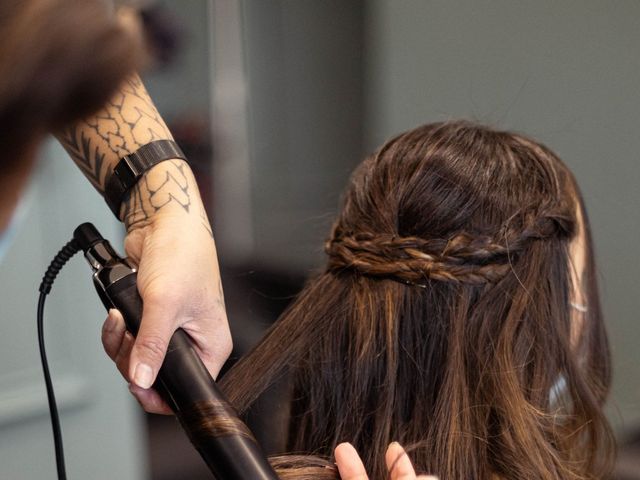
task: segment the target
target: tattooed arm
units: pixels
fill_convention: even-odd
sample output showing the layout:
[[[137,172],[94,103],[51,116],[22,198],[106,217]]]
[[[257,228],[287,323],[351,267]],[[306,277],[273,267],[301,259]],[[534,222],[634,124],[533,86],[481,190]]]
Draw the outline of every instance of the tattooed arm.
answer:
[[[168,413],[168,408],[150,387],[163,360],[170,336],[180,326],[192,336],[202,360],[215,378],[231,350],[231,340],[225,310],[214,241],[193,174],[185,160],[173,159],[159,163],[146,172],[124,201],[120,211],[120,218],[126,225],[125,251],[130,258],[139,265],[138,287],[144,303],[142,325],[135,341],[125,332],[124,323],[118,312],[110,312],[103,329],[103,342],[106,352],[116,363],[123,376],[132,383],[131,391],[148,411]],[[101,194],[119,159],[153,140],[173,138],[138,77],[132,77],[100,112],[69,127],[58,135],[59,140],[88,179]]]
[[[165,123],[159,114],[138,76],[127,79],[119,92],[108,102],[103,110],[93,116],[67,128],[58,136],[68,152],[97,190],[102,194],[117,162],[125,155],[132,153],[151,141],[173,138]],[[132,190],[129,198],[124,201],[120,213],[120,217],[128,227],[146,224],[155,213],[166,207],[170,209],[181,207],[187,213],[194,209],[202,213],[201,207],[192,197],[195,190],[195,184],[184,161],[176,159],[161,165],[154,169],[154,174],[145,176]]]

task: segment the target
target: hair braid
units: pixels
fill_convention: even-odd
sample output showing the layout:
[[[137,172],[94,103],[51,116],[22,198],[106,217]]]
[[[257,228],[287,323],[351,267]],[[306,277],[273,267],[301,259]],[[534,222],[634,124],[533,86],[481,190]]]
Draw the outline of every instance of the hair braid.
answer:
[[[339,223],[334,226],[332,237],[325,243],[325,250],[329,257],[329,270],[354,269],[365,274],[375,276],[395,277],[406,282],[415,283],[428,278],[448,282],[477,284],[497,282],[511,270],[510,259],[522,252],[531,240],[541,240],[553,237],[570,237],[574,231],[574,218],[566,209],[551,209],[521,210],[505,222],[497,235],[472,235],[466,232],[461,232],[447,239],[436,238],[404,237],[390,234],[356,233],[343,232]]]

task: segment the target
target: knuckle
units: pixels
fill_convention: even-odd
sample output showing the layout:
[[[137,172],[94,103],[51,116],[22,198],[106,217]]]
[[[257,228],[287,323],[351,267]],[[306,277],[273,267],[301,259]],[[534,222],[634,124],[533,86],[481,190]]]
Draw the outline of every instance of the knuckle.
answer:
[[[154,360],[160,360],[164,357],[168,344],[167,340],[158,335],[148,335],[137,339],[136,345],[138,352],[145,356]]]
[[[231,335],[229,334],[225,340],[223,344],[223,352],[225,356],[226,357],[230,356],[233,350],[233,341]]]
[[[101,335],[101,340],[106,352],[111,356],[114,356],[121,344],[123,339],[123,336],[116,333],[107,331],[103,331]]]
[[[158,306],[167,305],[172,305],[180,301],[182,297],[180,289],[173,286],[173,288],[168,288],[164,285],[159,285],[150,288],[145,294],[144,297],[145,304],[153,304]]]
[[[128,373],[128,369],[129,363],[127,358],[122,357],[118,359],[117,359],[115,363],[118,370],[122,376],[127,382],[130,381]]]

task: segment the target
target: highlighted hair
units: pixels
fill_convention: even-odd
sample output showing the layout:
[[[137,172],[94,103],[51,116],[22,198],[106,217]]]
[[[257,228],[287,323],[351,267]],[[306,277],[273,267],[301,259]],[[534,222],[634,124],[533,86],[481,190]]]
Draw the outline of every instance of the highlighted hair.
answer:
[[[352,178],[326,248],[329,258],[326,270],[311,281],[256,348],[229,372],[221,383],[230,400],[242,413],[272,381],[288,373],[292,384],[288,451],[329,456],[338,443],[348,440],[358,449],[372,478],[386,478],[383,454],[391,440],[413,446],[411,454],[416,470],[438,475],[441,479],[603,479],[611,473],[615,445],[602,409],[610,384],[609,349],[599,304],[588,221],[574,177],[560,159],[546,147],[521,135],[494,130],[467,122],[432,123],[397,136],[361,164]],[[581,231],[585,238],[587,263],[580,285],[573,285],[569,245]],[[577,288],[590,306],[585,313],[570,306]]]

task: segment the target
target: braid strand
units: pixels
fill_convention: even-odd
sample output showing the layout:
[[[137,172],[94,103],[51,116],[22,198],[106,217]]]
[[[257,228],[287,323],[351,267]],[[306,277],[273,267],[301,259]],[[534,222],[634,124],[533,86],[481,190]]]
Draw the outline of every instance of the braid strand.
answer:
[[[511,270],[510,260],[522,252],[531,241],[557,237],[570,237],[574,232],[573,218],[565,211],[538,211],[538,213],[525,212],[514,215],[504,224],[496,238],[486,235],[471,235],[463,231],[448,239],[428,239],[416,237],[400,237],[396,235],[367,233],[343,234],[338,225],[334,226],[332,238],[325,243],[325,250],[329,257],[329,271],[353,269],[367,275],[383,277],[395,277],[409,283],[416,283],[429,279],[457,283],[480,284],[497,282]]]

